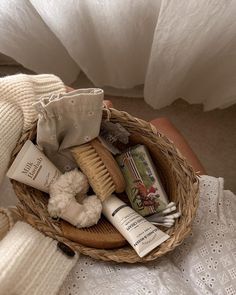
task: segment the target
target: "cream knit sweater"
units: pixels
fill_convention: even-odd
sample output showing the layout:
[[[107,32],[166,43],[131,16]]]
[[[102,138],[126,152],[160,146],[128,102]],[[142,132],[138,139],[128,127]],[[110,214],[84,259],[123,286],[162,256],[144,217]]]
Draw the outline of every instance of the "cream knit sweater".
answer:
[[[4,238],[1,240],[5,233],[12,225],[12,219],[7,211],[0,210],[0,295],[20,295],[47,294],[51,295],[56,294],[63,281],[76,262],[78,257],[76,254],[74,258],[67,257],[64,253],[57,249],[57,242],[35,230],[28,224],[21,222],[17,222]],[[23,131],[27,130],[35,120],[37,116],[34,107],[31,105],[40,98],[40,96],[52,93],[65,93],[65,86],[59,78],[53,75],[25,75],[21,74],[4,78],[0,78],[0,185],[8,167],[11,154]]]
[[[53,75],[30,75],[18,74],[20,75],[9,76],[4,78],[0,78],[0,152],[0,184],[7,169],[12,151],[20,137],[21,133],[29,128],[36,118],[37,117],[35,109],[32,104],[39,99],[42,95],[46,95],[52,93],[65,93],[65,86],[59,78]]]
[[[62,253],[57,247],[57,241],[45,236],[26,223],[18,221],[0,243],[0,295],[52,295],[56,294],[69,272],[75,264],[78,256],[71,258]]]

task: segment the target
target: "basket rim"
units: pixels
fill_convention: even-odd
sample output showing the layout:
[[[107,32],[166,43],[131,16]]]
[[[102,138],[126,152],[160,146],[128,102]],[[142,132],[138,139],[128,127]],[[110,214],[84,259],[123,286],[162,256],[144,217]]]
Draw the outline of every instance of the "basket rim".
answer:
[[[131,246],[114,249],[97,249],[88,247],[71,241],[63,237],[59,222],[51,219],[46,210],[44,204],[37,199],[37,193],[42,194],[42,193],[14,180],[11,180],[15,192],[21,204],[17,208],[17,213],[19,218],[27,222],[46,235],[51,237],[68,245],[75,250],[81,253],[89,256],[95,259],[100,259],[106,261],[126,262],[130,263],[141,262],[146,262],[154,260],[171,251],[176,247],[181,244],[190,232],[193,219],[195,216],[198,205],[199,191],[199,183],[198,176],[179,151],[169,139],[164,135],[158,132],[152,124],[141,119],[135,117],[124,111],[121,111],[114,108],[109,108],[105,107],[103,110],[103,119],[121,123],[131,131],[136,132],[151,144],[155,145],[159,144],[166,148],[166,157],[172,157],[176,162],[176,168],[173,164],[173,172],[175,176],[177,184],[178,194],[184,194],[188,188],[188,201],[191,205],[184,221],[182,218],[181,228],[175,237],[179,223],[178,221],[170,232],[170,238],[154,250],[149,254],[142,258],[139,257]],[[12,154],[11,161],[12,162],[27,139],[35,138],[36,134],[37,119],[29,129],[23,133],[19,141]],[[186,184],[186,187],[181,184],[183,177]]]

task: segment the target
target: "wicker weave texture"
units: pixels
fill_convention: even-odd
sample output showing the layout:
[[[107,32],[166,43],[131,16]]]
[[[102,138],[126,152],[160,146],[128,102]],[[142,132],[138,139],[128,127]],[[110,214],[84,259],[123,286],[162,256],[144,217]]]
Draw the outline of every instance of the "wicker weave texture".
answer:
[[[131,134],[131,142],[134,144],[138,143],[145,144],[148,148],[160,175],[170,200],[176,202],[178,210],[182,213],[181,217],[176,222],[174,226],[166,231],[170,236],[170,238],[142,259],[138,256],[131,246],[126,246],[118,249],[110,250],[96,249],[81,245],[71,241],[65,238],[60,227],[60,222],[51,219],[47,211],[47,195],[37,190],[16,181],[12,180],[14,190],[21,204],[15,213],[20,219],[24,220],[40,231],[49,236],[65,243],[75,250],[88,256],[106,261],[126,262],[130,263],[143,262],[154,260],[166,254],[182,243],[191,230],[191,226],[198,204],[198,189],[199,185],[197,176],[185,159],[170,141],[163,135],[157,132],[154,126],[143,120],[136,118],[125,112],[111,108],[109,109],[105,108],[103,111],[103,119],[113,122],[118,122],[126,128]],[[12,162],[27,139],[34,140],[36,135],[36,121],[31,129],[23,134],[12,156]]]

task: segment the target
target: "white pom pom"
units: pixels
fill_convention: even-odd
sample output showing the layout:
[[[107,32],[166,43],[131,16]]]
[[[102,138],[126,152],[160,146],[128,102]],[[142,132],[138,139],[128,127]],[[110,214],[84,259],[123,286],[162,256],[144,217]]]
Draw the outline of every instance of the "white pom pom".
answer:
[[[87,197],[83,202],[83,215],[78,216],[77,225],[78,228],[87,227],[97,224],[101,216],[102,206],[101,202],[96,195],[94,195]]]
[[[60,176],[50,187],[50,197],[48,205],[48,211],[51,217],[59,217],[78,227],[78,228],[87,227],[91,226],[97,223],[101,216],[102,206],[101,202],[96,195],[91,196],[84,199],[82,204],[78,203],[75,198],[76,195],[82,196],[86,194],[88,190],[89,186],[87,178],[83,173],[75,169]]]

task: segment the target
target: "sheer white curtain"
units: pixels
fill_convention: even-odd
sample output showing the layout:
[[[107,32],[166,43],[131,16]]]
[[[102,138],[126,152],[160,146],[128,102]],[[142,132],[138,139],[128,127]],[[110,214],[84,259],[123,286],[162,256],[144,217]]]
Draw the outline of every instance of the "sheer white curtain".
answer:
[[[179,97],[186,99],[189,103],[203,103],[206,110],[228,106],[236,102],[236,1],[232,0],[121,0],[117,1],[103,0],[53,0],[47,1],[29,0],[0,0],[0,52],[10,56],[27,67],[39,73],[46,72],[54,73],[59,76],[67,83],[72,83],[81,69],[96,86],[110,86],[118,88],[131,88],[137,85],[144,84],[144,96],[146,101],[155,108],[160,108],[169,104]]]

